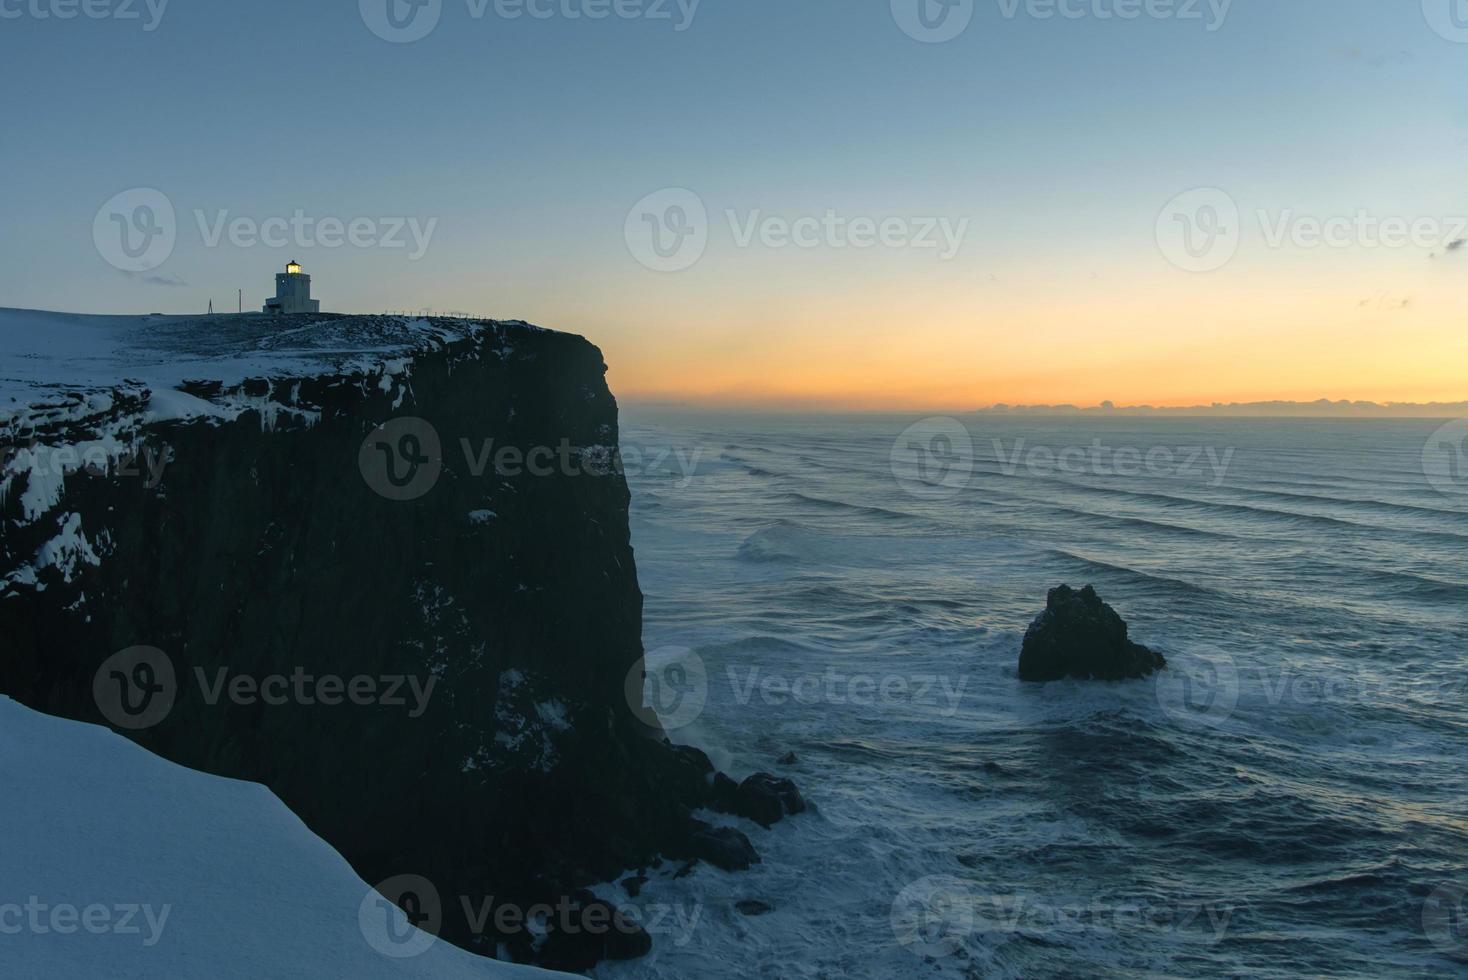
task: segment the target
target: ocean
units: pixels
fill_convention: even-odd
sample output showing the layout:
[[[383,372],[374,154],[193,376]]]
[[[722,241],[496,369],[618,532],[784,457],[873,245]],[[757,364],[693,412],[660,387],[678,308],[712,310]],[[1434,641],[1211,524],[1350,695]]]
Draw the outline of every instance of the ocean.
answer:
[[[762,769],[794,778],[813,809],[765,831],[742,823],[765,861],[747,873],[658,868],[640,897],[657,944],[650,958],[599,967],[600,978],[1347,977],[1468,975],[1468,697],[1468,477],[1459,465],[1464,426],[1425,420],[1303,420],[973,415],[954,418],[722,415],[627,409],[622,431],[654,699],[675,740],[700,746],[737,779]],[[1092,585],[1171,666],[1154,679],[1121,683],[1021,684],[1015,672],[1023,632],[1058,584]],[[765,902],[763,915],[736,910],[742,900]]]

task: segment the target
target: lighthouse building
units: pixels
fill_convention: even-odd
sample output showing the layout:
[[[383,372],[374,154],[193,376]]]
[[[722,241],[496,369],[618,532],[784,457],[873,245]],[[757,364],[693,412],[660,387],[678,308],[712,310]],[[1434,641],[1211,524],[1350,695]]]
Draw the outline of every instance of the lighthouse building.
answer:
[[[311,298],[311,277],[301,271],[301,266],[293,260],[287,265],[285,273],[276,274],[276,295],[266,301],[263,311],[268,314],[320,313],[320,302]]]

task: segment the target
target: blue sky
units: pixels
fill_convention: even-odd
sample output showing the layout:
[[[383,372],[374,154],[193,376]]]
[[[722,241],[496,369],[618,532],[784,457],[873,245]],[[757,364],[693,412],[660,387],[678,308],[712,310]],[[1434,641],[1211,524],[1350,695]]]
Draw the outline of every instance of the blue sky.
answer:
[[[657,389],[656,371],[685,380],[701,369],[699,360],[735,363],[758,346],[742,347],[732,311],[771,330],[806,329],[824,301],[846,317],[856,290],[870,306],[898,316],[904,294],[917,328],[946,316],[934,344],[948,344],[955,308],[990,309],[979,328],[1001,349],[1009,339],[1001,315],[1037,292],[1090,288],[1098,279],[1134,300],[1157,277],[1181,275],[1159,261],[1152,223],[1171,196],[1197,186],[1224,187],[1246,209],[1402,215],[1468,214],[1460,186],[1468,124],[1468,48],[1435,32],[1418,0],[1235,0],[1216,30],[1219,8],[1199,3],[1196,18],[1101,19],[1116,0],[1069,0],[1085,16],[1045,19],[1024,2],[974,0],[973,23],[944,44],[912,40],[899,27],[889,0],[702,0],[684,31],[685,12],[669,0],[668,18],[567,18],[597,0],[555,0],[552,17],[474,17],[470,0],[445,0],[436,29],[415,43],[389,43],[371,32],[356,1],[245,4],[170,0],[153,30],[145,0],[135,0],[141,20],[35,17],[63,0],[0,0],[0,81],[7,93],[0,192],[10,231],[0,240],[0,304],[93,312],[185,312],[233,304],[236,288],[256,307],[270,291],[271,275],[297,257],[314,275],[324,308],[341,311],[433,307],[518,316],[590,335],[620,357],[635,390]],[[907,255],[740,250],[718,229],[724,210],[795,215],[952,215],[968,219],[971,230],[961,258],[940,268]],[[426,254],[412,262],[406,249],[209,245],[197,226],[224,213],[259,221],[303,211],[309,218],[436,221]],[[693,188],[714,216],[709,252],[694,269],[674,276],[648,271],[630,254],[623,230],[629,207],[659,188]],[[99,255],[92,223],[104,201],[131,188],[157,188],[177,210],[177,245],[160,268],[126,276]],[[1249,252],[1195,294],[1196,303],[1237,302],[1239,275],[1301,263],[1307,278],[1325,274],[1307,256]],[[1370,257],[1384,294],[1425,289],[1426,255]],[[1360,281],[1358,253],[1331,256],[1331,281]],[[967,284],[998,283],[1001,301],[962,292]],[[1155,280],[1172,297],[1182,279]]]

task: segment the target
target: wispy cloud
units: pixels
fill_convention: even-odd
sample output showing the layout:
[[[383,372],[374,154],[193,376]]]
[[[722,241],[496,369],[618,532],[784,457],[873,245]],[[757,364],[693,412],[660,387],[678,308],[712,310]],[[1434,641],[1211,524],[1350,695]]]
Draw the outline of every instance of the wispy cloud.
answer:
[[[1468,239],[1461,239],[1461,238],[1450,242],[1446,245],[1443,254],[1445,256],[1461,251],[1468,243]],[[1436,253],[1432,253],[1429,258],[1436,259],[1441,257]]]
[[[130,279],[148,284],[169,288],[177,288],[188,287],[189,283],[176,275],[168,274],[159,274],[145,275],[141,273],[127,272],[125,271],[121,274]]]

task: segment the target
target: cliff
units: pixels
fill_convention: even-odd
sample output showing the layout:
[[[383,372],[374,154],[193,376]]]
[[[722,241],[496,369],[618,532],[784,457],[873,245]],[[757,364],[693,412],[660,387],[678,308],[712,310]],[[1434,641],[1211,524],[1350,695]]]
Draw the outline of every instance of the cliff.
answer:
[[[0,311],[0,637],[0,693],[49,714],[109,725],[161,756],[201,771],[265,783],[368,882],[420,875],[444,898],[443,936],[469,948],[567,968],[644,950],[641,940],[571,950],[466,920],[459,902],[550,903],[662,855],[718,859],[749,844],[734,830],[712,834],[689,815],[708,800],[714,772],[701,752],[673,747],[637,718],[624,692],[640,666],[641,603],[627,521],[628,490],[617,463],[617,411],[599,350],[583,339],[514,322],[321,316],[100,318]]]

